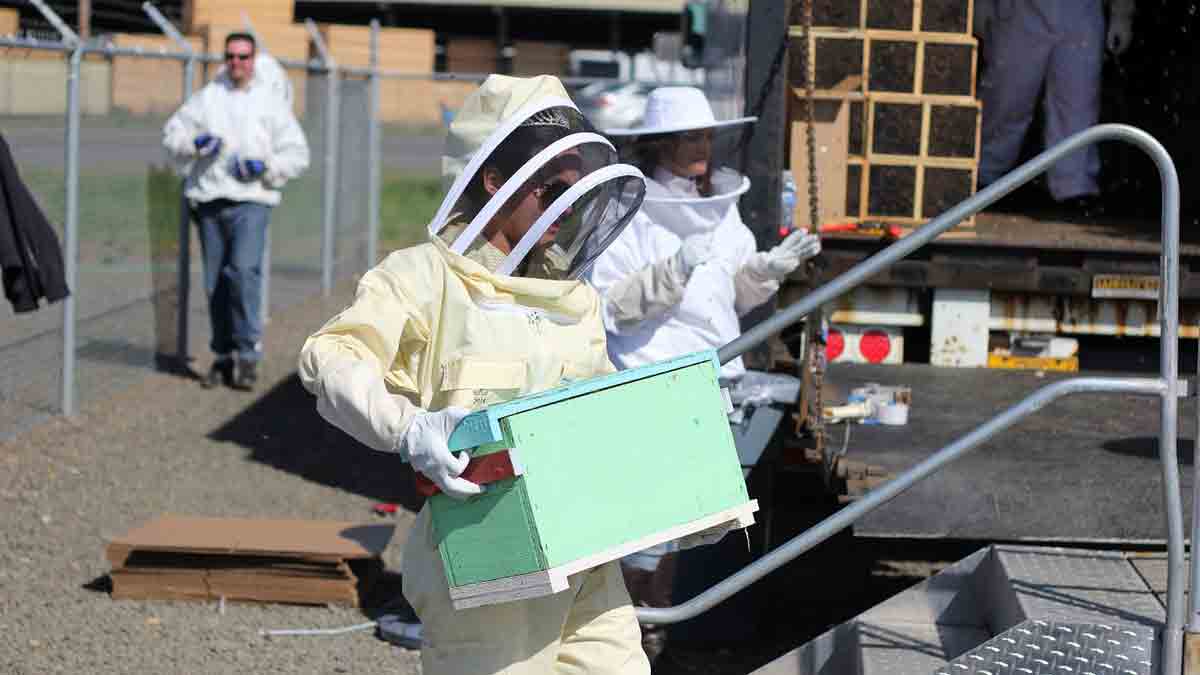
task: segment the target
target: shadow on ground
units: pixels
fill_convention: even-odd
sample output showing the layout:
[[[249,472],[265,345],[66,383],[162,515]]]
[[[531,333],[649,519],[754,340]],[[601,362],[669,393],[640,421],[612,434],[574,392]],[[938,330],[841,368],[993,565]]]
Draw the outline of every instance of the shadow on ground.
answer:
[[[1104,442],[1101,447],[1106,451],[1116,454],[1152,459],[1159,459],[1159,438],[1155,437],[1132,437],[1109,440]],[[1177,440],[1177,460],[1180,465],[1192,465],[1194,441],[1190,439],[1182,438]]]
[[[304,389],[297,375],[293,375],[259,397],[256,401],[210,435],[211,440],[234,443],[249,450],[248,459],[294,474],[308,480],[380,501],[393,503],[415,514],[424,499],[416,493],[412,469],[398,457],[369,450],[326,422],[317,414],[313,397]]]

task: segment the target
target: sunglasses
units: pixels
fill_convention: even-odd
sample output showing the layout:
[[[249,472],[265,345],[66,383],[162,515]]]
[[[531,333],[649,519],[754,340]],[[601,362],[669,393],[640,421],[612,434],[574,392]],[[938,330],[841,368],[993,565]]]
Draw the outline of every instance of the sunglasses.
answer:
[[[226,61],[246,61],[250,60],[254,57],[254,53],[233,53],[227,52],[223,55]]]
[[[560,180],[554,180],[537,186],[533,189],[533,193],[539,200],[539,204],[542,210],[546,210],[572,186],[572,185]]]

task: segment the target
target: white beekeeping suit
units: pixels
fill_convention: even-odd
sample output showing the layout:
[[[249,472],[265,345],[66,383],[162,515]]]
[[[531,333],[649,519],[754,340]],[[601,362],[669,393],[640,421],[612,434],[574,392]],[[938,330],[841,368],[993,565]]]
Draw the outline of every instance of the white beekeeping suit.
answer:
[[[631,368],[702,350],[719,348],[741,334],[739,318],[771,297],[789,273],[821,249],[817,236],[798,231],[770,251],[757,252],[755,239],[740,217],[736,200],[750,188],[750,180],[732,168],[718,165],[725,159],[720,149],[733,146],[750,118],[717,121],[702,91],[692,87],[663,87],[652,91],[648,99],[646,121],[638,128],[608,130],[609,135],[635,139],[634,144],[674,147],[692,133],[708,133],[705,175],[685,178],[672,172],[661,161],[641,167],[648,173],[646,197],[636,218],[596,264],[589,278],[605,298],[605,320],[609,335],[609,352],[617,368]],[[722,365],[721,377],[732,382],[746,373],[740,357]]]
[[[256,74],[248,89],[238,90],[230,82],[223,67],[214,80],[193,95],[164,125],[163,143],[179,169],[186,176],[185,195],[195,203],[223,199],[277,205],[282,197],[280,191],[287,181],[297,177],[307,169],[310,159],[307,141],[278,80],[259,75],[256,62]],[[230,160],[238,157],[262,159],[267,167],[262,181],[241,181],[233,175]],[[193,139],[202,134],[209,134],[222,140],[219,151],[213,156],[197,156]]]
[[[992,183],[1014,166],[1044,86],[1045,142],[1046,148],[1097,123],[1099,115],[1101,66],[1105,47],[1118,56],[1129,46],[1135,0],[1109,0],[1110,19],[1106,38],[1104,0],[975,0],[975,32],[982,37],[986,65],[980,84],[983,114],[980,185]],[[1093,146],[1062,159],[1047,172],[1051,196],[1058,201],[1098,195],[1100,163],[1097,148]]]

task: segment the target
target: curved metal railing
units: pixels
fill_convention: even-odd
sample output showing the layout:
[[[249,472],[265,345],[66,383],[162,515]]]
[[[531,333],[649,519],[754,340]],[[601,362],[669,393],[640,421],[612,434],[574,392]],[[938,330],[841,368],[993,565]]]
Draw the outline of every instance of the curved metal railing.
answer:
[[[1161,183],[1162,250],[1160,272],[1160,376],[1155,378],[1078,377],[1045,386],[994,418],[738,572],[681,605],[665,608],[637,608],[638,619],[644,623],[663,624],[680,622],[699,615],[806,552],[1009,427],[1057,399],[1072,394],[1097,392],[1154,395],[1160,398],[1159,450],[1167,521],[1168,563],[1167,620],[1162,642],[1163,675],[1180,675],[1182,666],[1185,573],[1183,516],[1176,451],[1179,395],[1178,364],[1179,186],[1175,165],[1162,145],[1145,131],[1126,125],[1108,124],[1089,128],[1053,146],[982,190],[745,333],[719,350],[721,363],[732,360],[926,244],[967,217],[978,212],[1040,174],[1064,156],[1100,141],[1118,140],[1140,147],[1156,163]],[[1191,623],[1200,629],[1200,602],[1193,593],[1191,608]],[[1200,566],[1194,556],[1191,576],[1194,589],[1200,582]]]

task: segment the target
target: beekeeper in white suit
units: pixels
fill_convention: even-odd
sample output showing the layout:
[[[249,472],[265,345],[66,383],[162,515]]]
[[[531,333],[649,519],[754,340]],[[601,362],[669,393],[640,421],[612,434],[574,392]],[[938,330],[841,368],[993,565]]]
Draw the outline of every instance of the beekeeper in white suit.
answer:
[[[566,378],[582,378],[613,372],[606,350],[600,299],[594,289],[579,279],[637,211],[645,191],[643,176],[635,167],[618,163],[614,146],[592,130],[555,77],[515,78],[493,74],[466,101],[449,128],[443,164],[449,190],[431,224],[429,242],[394,252],[361,279],[354,302],[306,341],[299,362],[301,381],[317,398],[317,410],[327,420],[374,450],[399,453],[450,496],[464,500],[480,492],[480,487],[460,477],[469,459],[447,450],[447,437],[468,410],[557,386]],[[636,617],[616,562],[571,576],[569,589],[549,596],[455,611],[425,508],[411,529],[403,557],[404,594],[423,623],[422,665],[425,675],[466,675],[490,673],[649,673]]]
[[[288,181],[301,175],[309,166],[309,150],[304,134],[281,90],[277,74],[259,74],[255,65],[258,49],[253,35],[233,32],[225,38],[224,65],[217,78],[196,93],[164,124],[163,143],[185,177],[184,190],[199,230],[203,253],[204,276],[212,331],[210,347],[214,355],[212,367],[202,382],[207,388],[225,384],[241,389],[252,389],[258,380],[257,367],[262,357],[262,271],[271,209],[281,202],[281,190]]]
[[[979,178],[981,187],[993,182],[1015,165],[1044,86],[1045,148],[1097,123],[1099,118],[1101,69],[1105,44],[1113,55],[1119,55],[1130,45],[1134,0],[1108,0],[1109,20],[1106,39],[1104,0],[975,0],[975,31],[982,39],[986,64],[979,87],[983,103],[982,142]],[[1100,157],[1094,144],[1057,162],[1047,173],[1050,195],[1058,202],[1074,201],[1088,207],[1091,198],[1099,195]]]
[[[650,92],[643,124],[637,128],[605,130],[610,136],[630,139],[637,163],[647,176],[647,193],[640,211],[617,241],[600,257],[589,277],[604,298],[604,316],[609,335],[609,352],[616,367],[624,369],[675,357],[689,352],[720,347],[740,335],[739,317],[768,300],[786,277],[821,250],[818,236],[797,230],[772,249],[759,253],[753,236],[740,217],[736,200],[750,188],[750,180],[730,167],[715,166],[720,159],[713,147],[728,147],[752,117],[717,122],[703,92],[693,87],[662,87]],[[740,357],[722,365],[721,379],[734,382],[746,371]]]
[[[703,92],[693,87],[661,87],[650,92],[642,126],[605,132],[626,141],[647,179],[647,193],[640,212],[595,265],[589,278],[604,297],[603,313],[612,361],[623,370],[702,350],[719,348],[741,334],[740,317],[769,299],[788,275],[821,250],[817,236],[799,230],[768,251],[758,252],[755,239],[740,217],[736,200],[750,188],[750,180],[730,167],[718,166],[753,117],[717,121]],[[675,545],[669,542],[626,558],[623,565],[636,601],[653,606],[670,605]],[[740,357],[721,366],[723,383],[734,386],[746,372]],[[646,630],[645,649],[653,660],[662,649],[664,633],[659,627]]]

